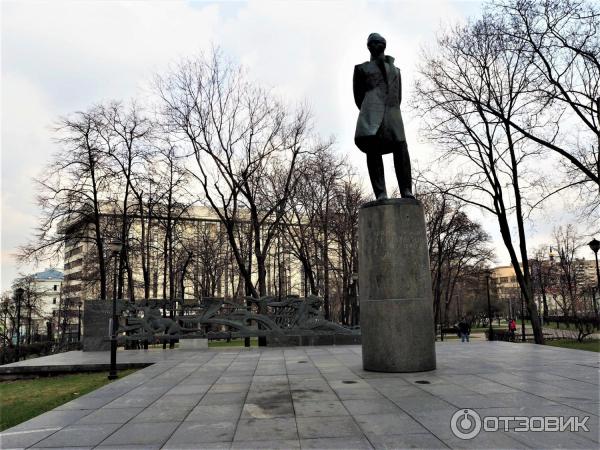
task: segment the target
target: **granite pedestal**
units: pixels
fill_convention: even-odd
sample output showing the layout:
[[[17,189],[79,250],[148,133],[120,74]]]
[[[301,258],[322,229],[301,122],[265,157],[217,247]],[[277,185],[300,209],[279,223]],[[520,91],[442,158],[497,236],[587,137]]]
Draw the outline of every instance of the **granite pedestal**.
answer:
[[[386,372],[412,372],[434,370],[436,365],[431,279],[423,209],[421,203],[413,199],[388,199],[367,203],[361,207],[359,215],[359,271],[363,368],[367,370]]]

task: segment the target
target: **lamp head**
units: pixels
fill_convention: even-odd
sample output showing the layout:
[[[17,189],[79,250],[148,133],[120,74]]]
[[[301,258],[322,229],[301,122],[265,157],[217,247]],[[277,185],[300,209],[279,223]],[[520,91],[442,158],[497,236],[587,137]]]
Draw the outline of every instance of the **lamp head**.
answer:
[[[109,242],[108,247],[112,254],[117,254],[121,252],[123,246],[122,242],[118,239],[113,239],[113,240]]]
[[[597,254],[600,249],[600,241],[594,238],[593,240],[588,243],[589,246],[593,252]]]

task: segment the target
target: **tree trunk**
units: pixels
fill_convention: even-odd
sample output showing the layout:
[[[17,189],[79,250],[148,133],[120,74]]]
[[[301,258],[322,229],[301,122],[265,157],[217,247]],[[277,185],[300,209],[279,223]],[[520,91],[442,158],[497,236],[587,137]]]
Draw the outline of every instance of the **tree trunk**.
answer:
[[[189,264],[192,258],[193,253],[192,252],[188,252],[184,263],[182,267],[180,281],[180,294],[182,301],[185,299],[185,284],[184,286],[186,272]]]
[[[146,252],[146,228],[144,212],[143,201],[143,197],[140,195],[138,198],[138,204],[140,219],[140,225],[141,229],[140,234],[140,249],[141,265],[143,282],[144,290],[144,299],[149,299],[150,295],[150,279],[149,260],[148,256]]]
[[[107,285],[105,261],[104,253],[103,240],[101,229],[100,216],[100,211],[96,179],[94,155],[93,157],[88,141],[88,161],[92,185],[94,216],[93,220],[94,224],[94,229],[97,254],[100,279],[100,298],[107,301]]]
[[[513,189],[515,197],[515,212],[518,230],[520,255],[523,269],[521,275],[527,307],[530,317],[536,344],[543,344],[544,340],[543,333],[534,297],[528,258],[526,240],[526,236],[524,228],[521,193],[519,185],[518,168],[512,135],[509,124],[505,123],[507,139],[511,162],[512,180]]]
[[[322,246],[323,258],[324,282],[324,295],[323,295],[325,315],[325,320],[331,320],[330,302],[329,295],[330,290],[329,287],[329,230],[328,222],[329,218],[329,196],[327,196],[326,203],[324,220],[322,221],[323,227],[323,242]]]

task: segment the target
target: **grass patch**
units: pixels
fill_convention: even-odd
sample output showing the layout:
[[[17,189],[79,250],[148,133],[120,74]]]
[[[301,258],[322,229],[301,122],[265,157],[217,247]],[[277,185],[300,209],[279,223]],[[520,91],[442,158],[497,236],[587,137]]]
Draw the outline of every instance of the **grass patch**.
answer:
[[[211,348],[234,347],[244,347],[244,339],[232,339],[229,343],[225,340],[219,340],[209,341],[208,347]],[[250,339],[251,347],[258,347],[258,338],[254,337]]]
[[[471,328],[471,333],[476,332],[484,332],[489,331],[489,327],[487,326],[485,327],[475,327]],[[501,326],[499,327],[498,328],[497,323],[494,323],[493,326],[494,329],[503,329],[505,328]]]
[[[576,324],[572,323],[565,323],[559,322],[558,324],[554,321],[550,321],[544,320],[543,325],[544,328],[547,328],[561,330],[573,330],[573,331],[577,330]],[[526,327],[531,327],[531,320],[525,320]],[[518,326],[521,326],[522,321],[518,319]]]
[[[543,327],[545,328],[556,329],[569,329],[567,325],[568,324],[560,323],[558,324],[554,321],[548,321],[544,320],[543,323]],[[516,320],[518,327],[521,327],[523,321],[522,319],[518,319]],[[529,320],[525,320],[525,323],[526,327],[531,327],[531,321]],[[571,329],[575,329],[575,327],[571,325]]]
[[[57,407],[109,383],[106,371],[96,373],[86,373],[40,378],[28,380],[7,381],[0,383],[0,431],[7,429]],[[119,376],[123,377],[136,371],[137,369],[119,371]]]
[[[600,352],[600,339],[590,339],[579,342],[575,340],[561,339],[556,340],[547,340],[546,345],[558,347],[583,350],[595,352]]]

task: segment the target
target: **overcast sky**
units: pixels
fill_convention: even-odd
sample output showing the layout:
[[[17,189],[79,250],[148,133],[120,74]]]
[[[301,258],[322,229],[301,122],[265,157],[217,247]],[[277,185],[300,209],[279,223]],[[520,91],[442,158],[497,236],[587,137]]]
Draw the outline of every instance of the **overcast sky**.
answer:
[[[393,2],[309,1],[252,2],[102,1],[5,1],[1,3],[2,63],[2,177],[1,210],[2,214],[1,249],[2,289],[7,289],[18,272],[36,270],[30,267],[17,267],[13,256],[18,246],[28,240],[35,226],[38,214],[32,177],[38,175],[54,151],[51,127],[56,118],[105,100],[143,97],[154,74],[164,72],[179,59],[219,45],[225,54],[245,66],[251,77],[273,88],[290,102],[305,101],[312,105],[317,131],[325,137],[335,135],[337,151],[349,156],[369,189],[365,158],[352,143],[357,113],[353,100],[351,85],[353,66],[368,59],[366,40],[369,33],[377,31],[387,39],[387,54],[394,56],[403,74],[404,98],[408,98],[421,45],[432,45],[439,27],[479,14],[480,2],[417,1]],[[436,152],[432,146],[418,141],[418,120],[403,112],[413,164],[424,167]],[[486,229],[495,238],[499,263],[508,262],[493,218],[480,217]],[[396,186],[391,159],[385,159],[389,192]],[[547,234],[555,221],[550,217],[535,229]]]

